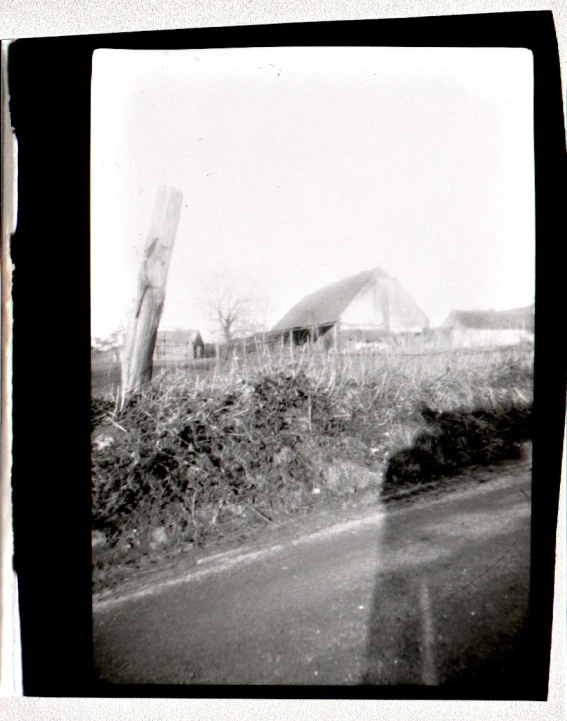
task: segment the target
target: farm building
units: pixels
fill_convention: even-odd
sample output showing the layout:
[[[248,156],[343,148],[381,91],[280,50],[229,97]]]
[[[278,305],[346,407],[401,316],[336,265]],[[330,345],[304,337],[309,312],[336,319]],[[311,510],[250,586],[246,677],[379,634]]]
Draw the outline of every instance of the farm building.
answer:
[[[372,347],[378,347],[394,334],[420,334],[429,327],[428,318],[398,281],[377,267],[352,276],[324,287],[300,301],[275,325],[269,335],[290,339],[298,345],[308,342],[314,342],[328,349],[343,350],[359,350]]]
[[[158,330],[154,355],[154,361],[163,363],[178,362],[204,357],[205,346],[199,330],[179,329],[175,330]]]
[[[534,329],[534,305],[503,311],[490,310],[486,311],[461,311],[453,310],[440,328],[451,338],[453,344],[465,347],[474,346],[509,345],[533,339]]]
[[[177,364],[182,365],[194,359],[206,357],[204,344],[200,332],[195,330],[159,330],[157,335],[153,358],[154,370]],[[100,347],[100,342],[91,348],[91,385],[93,389],[98,389],[115,384],[119,384],[121,375],[121,357],[123,350],[123,340],[117,336],[112,340]]]

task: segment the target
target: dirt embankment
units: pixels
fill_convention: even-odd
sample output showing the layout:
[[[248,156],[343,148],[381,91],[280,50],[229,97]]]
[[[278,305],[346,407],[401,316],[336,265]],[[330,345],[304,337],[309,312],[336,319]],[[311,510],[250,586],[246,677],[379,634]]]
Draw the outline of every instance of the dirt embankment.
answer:
[[[306,512],[300,512],[286,517],[277,523],[256,523],[210,538],[208,543],[201,547],[189,542],[143,549],[133,546],[127,550],[114,545],[96,546],[93,550],[93,593],[98,594],[116,593],[113,589],[124,588],[134,589],[145,586],[151,579],[155,582],[171,577],[182,564],[185,573],[192,568],[200,569],[219,558],[226,558],[288,542],[374,515],[378,512],[395,512],[402,508],[472,490],[476,487],[496,483],[511,475],[529,477],[531,470],[531,446],[528,442],[521,448],[521,457],[514,460],[507,460],[488,466],[474,466],[463,469],[451,476],[442,477],[422,483],[402,485],[386,494],[371,488],[341,497],[330,497],[315,504]]]

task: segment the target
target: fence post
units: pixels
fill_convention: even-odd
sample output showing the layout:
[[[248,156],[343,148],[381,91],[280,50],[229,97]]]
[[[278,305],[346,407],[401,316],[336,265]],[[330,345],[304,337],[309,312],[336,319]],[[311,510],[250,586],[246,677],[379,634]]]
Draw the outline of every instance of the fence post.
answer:
[[[123,401],[126,394],[137,390],[152,378],[152,364],[159,323],[163,308],[168,270],[179,219],[182,199],[182,193],[177,189],[167,186],[160,186],[157,191],[151,224],[145,246],[143,258],[139,270],[137,291],[129,318],[122,360],[122,395]]]

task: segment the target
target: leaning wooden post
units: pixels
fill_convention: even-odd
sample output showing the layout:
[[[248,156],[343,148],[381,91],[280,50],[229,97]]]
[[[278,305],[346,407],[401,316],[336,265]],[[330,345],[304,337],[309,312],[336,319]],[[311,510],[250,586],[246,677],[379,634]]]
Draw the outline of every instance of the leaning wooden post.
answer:
[[[179,219],[182,199],[182,193],[177,189],[166,186],[160,186],[157,191],[150,230],[145,245],[143,259],[139,270],[137,291],[128,322],[121,367],[122,373],[122,395],[123,403],[127,394],[136,391],[152,378],[152,363],[159,324],[163,308],[168,270]]]

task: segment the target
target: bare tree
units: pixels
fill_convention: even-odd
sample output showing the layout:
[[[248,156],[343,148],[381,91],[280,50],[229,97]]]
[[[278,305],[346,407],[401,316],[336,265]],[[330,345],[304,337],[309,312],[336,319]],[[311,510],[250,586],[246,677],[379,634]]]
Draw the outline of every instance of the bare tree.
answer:
[[[109,335],[103,338],[99,337],[91,337],[91,345],[92,349],[100,351],[106,351],[119,349],[123,345],[125,333],[125,329],[122,327],[116,330]]]
[[[249,335],[266,330],[269,301],[259,292],[256,282],[234,276],[226,272],[220,271],[202,280],[203,304],[206,313],[215,326],[219,335],[225,343],[229,343],[237,337]]]

